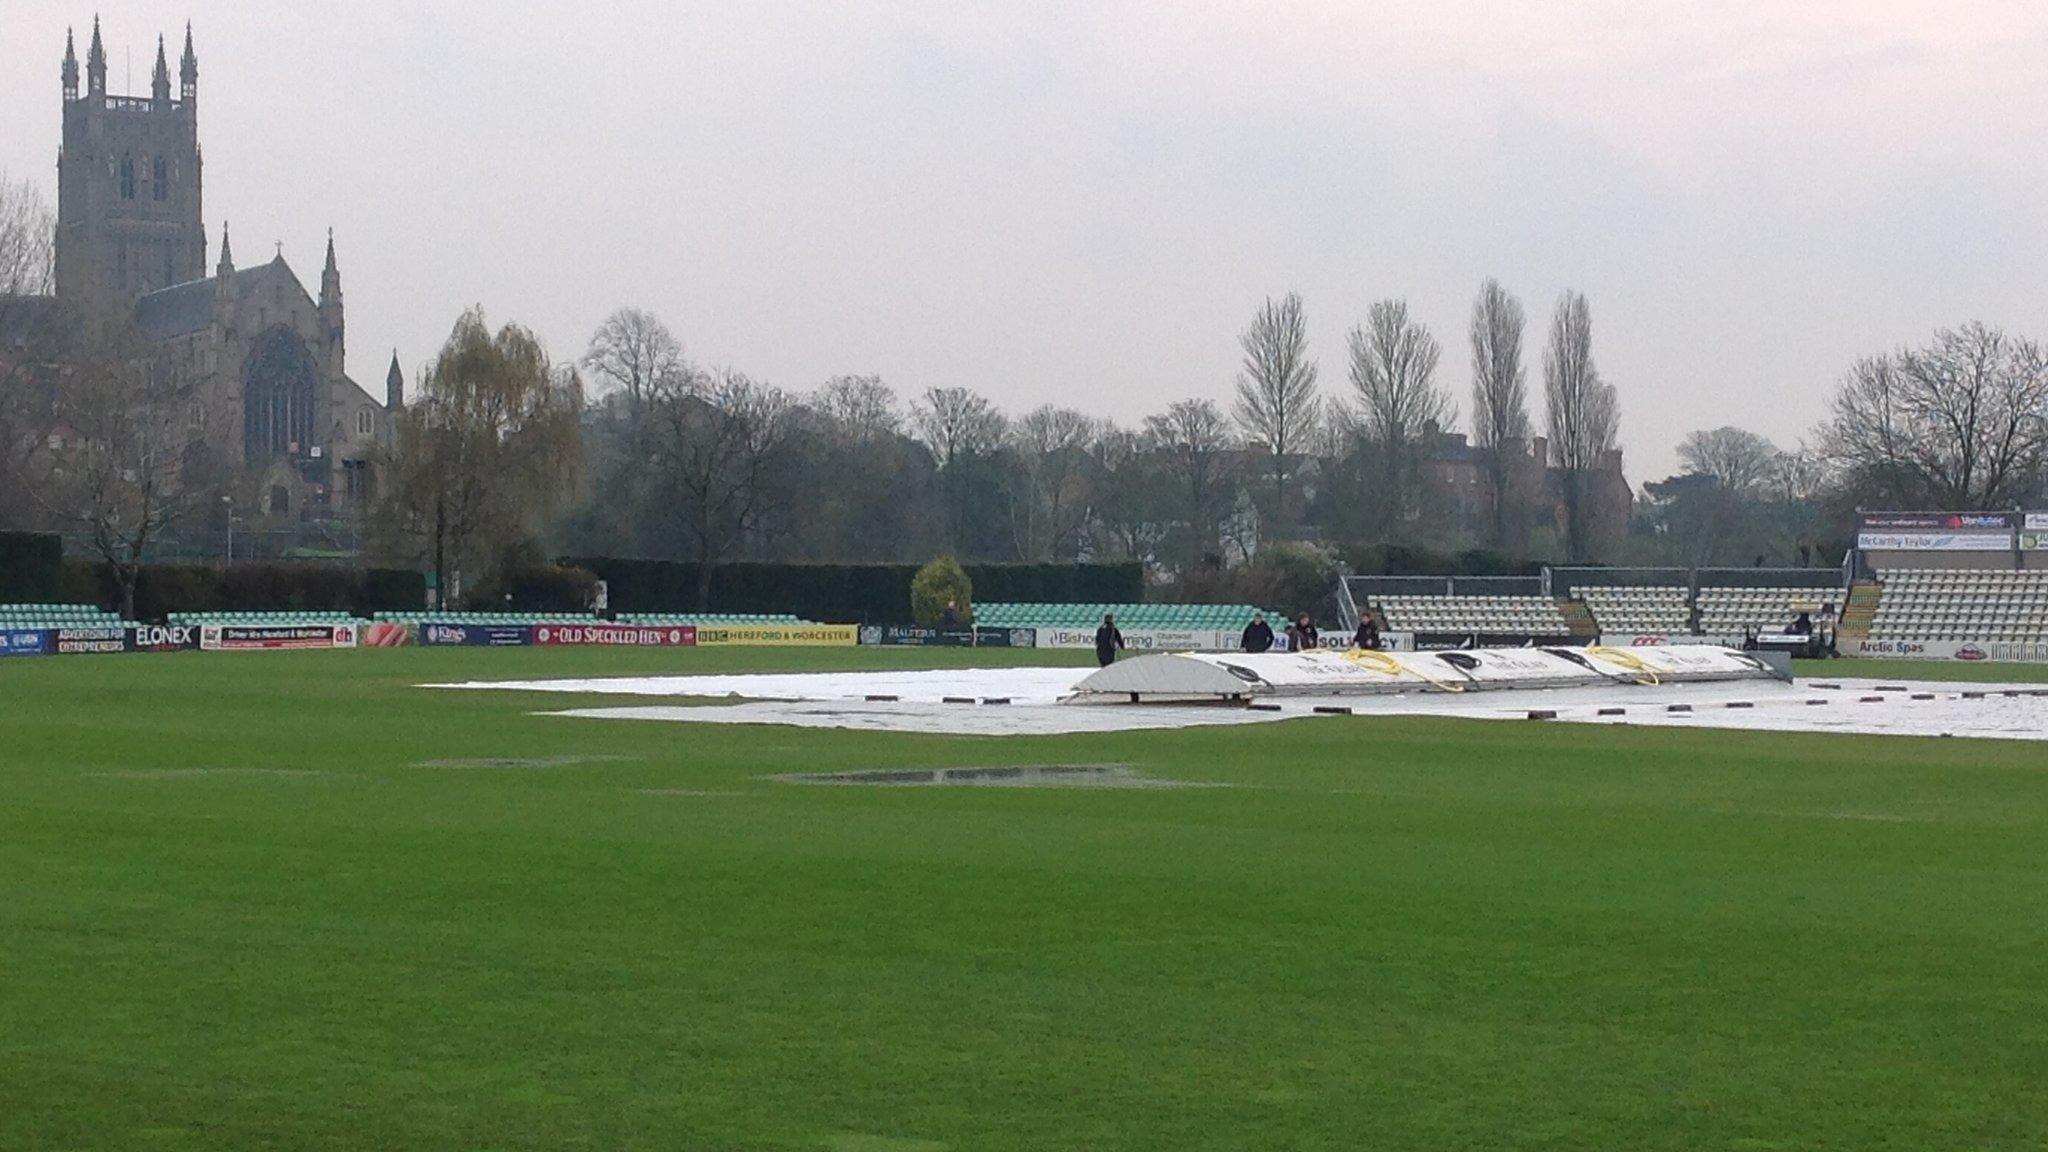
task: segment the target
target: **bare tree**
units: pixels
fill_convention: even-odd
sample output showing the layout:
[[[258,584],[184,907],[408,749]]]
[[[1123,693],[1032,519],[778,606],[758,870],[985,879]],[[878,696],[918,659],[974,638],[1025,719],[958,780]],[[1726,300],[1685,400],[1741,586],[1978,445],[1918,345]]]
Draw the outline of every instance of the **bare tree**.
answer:
[[[900,434],[904,422],[894,392],[876,375],[841,375],[828,380],[811,400],[811,406],[833,423],[842,434],[857,442],[865,442]]]
[[[581,384],[574,373],[554,367],[532,331],[510,323],[493,334],[480,307],[462,315],[433,365],[421,376],[418,399],[399,417],[389,465],[392,483],[383,523],[409,540],[431,563],[443,602],[455,592],[451,576],[487,569],[532,534],[572,494],[582,462]]]
[[[1614,389],[1601,378],[1593,357],[1590,307],[1584,295],[1567,289],[1556,307],[1543,361],[1552,461],[1562,473],[1569,558],[1576,561],[1588,559],[1591,547],[1593,480],[1616,446],[1618,407]]]
[[[1305,315],[1299,294],[1290,293],[1278,302],[1268,299],[1240,338],[1243,357],[1234,413],[1247,438],[1267,454],[1273,484],[1275,521],[1284,530],[1288,517],[1289,460],[1312,435],[1322,413],[1316,390],[1317,368],[1308,355]]]
[[[1094,558],[1150,561],[1159,550],[1165,532],[1156,497],[1160,479],[1155,454],[1148,448],[1147,437],[1101,420],[1088,450],[1091,469],[1098,482],[1091,498],[1087,526],[1089,549]]]
[[[997,452],[1007,431],[1007,421],[986,398],[965,388],[929,389],[912,407],[912,425],[920,441],[931,451],[938,470],[938,479],[947,510],[947,540],[956,552],[966,551],[968,509],[974,501],[976,474],[985,470],[980,466]]]
[[[111,573],[120,592],[122,615],[133,619],[139,572],[151,549],[173,525],[199,505],[219,467],[209,456],[201,398],[167,366],[150,358],[133,332],[104,329],[91,357],[69,364],[34,425],[38,430],[18,474],[55,520],[73,523]]]
[[[1693,526],[1694,546],[1691,565],[1696,569],[1707,561],[1745,509],[1764,497],[1782,454],[1768,439],[1743,429],[1728,426],[1689,433],[1677,448],[1680,461],[1693,475],[1707,481],[1698,503],[1702,506]]]
[[[1088,447],[1095,441],[1096,423],[1077,410],[1043,406],[1014,422],[1008,440],[1014,460],[1009,495],[1012,533],[1020,560],[1036,561],[1070,558],[1076,553],[1086,508],[1084,491]]]
[[[664,389],[655,399],[650,418],[657,487],[672,492],[698,557],[698,610],[708,610],[714,573],[756,529],[772,496],[769,483],[789,438],[793,405],[789,395],[732,370],[722,370]]]
[[[1185,526],[1185,545],[1181,559],[1189,568],[1200,564],[1209,551],[1220,548],[1221,525],[1232,488],[1231,464],[1236,447],[1229,423],[1214,401],[1190,398],[1173,403],[1164,412],[1147,418],[1144,427],[1145,447],[1160,460],[1171,489],[1173,518]]]
[[[1712,477],[1723,490],[1740,495],[1752,495],[1771,479],[1782,454],[1769,439],[1735,426],[1690,432],[1680,443],[1678,453],[1681,463],[1694,473]]]
[[[1836,481],[1833,468],[1824,454],[1802,442],[1794,449],[1780,453],[1773,462],[1767,484],[1770,498],[1778,505],[1778,514],[1791,530],[1802,568],[1809,565],[1815,554],[1817,528],[1823,516],[1822,504]]]
[[[1382,528],[1406,521],[1419,512],[1420,469],[1425,436],[1447,424],[1455,411],[1447,394],[1434,383],[1441,347],[1424,326],[1410,317],[1405,301],[1389,300],[1372,304],[1366,323],[1349,332],[1350,379],[1356,393],[1357,431],[1370,451],[1379,477],[1374,503],[1383,515]]]
[[[1006,428],[1006,420],[985,397],[963,388],[934,389],[928,390],[912,407],[912,421],[919,438],[932,452],[941,471],[966,456],[990,454],[1001,444]]]
[[[1495,280],[1489,278],[1482,286],[1473,308],[1469,331],[1473,377],[1473,443],[1482,456],[1487,482],[1490,525],[1494,547],[1506,548],[1512,539],[1511,523],[1515,518],[1515,495],[1507,465],[1507,453],[1526,442],[1531,432],[1522,348],[1525,319],[1522,303]]]
[[[26,180],[16,182],[0,169],[0,296],[46,296],[54,291],[54,247],[56,224],[55,216],[37,187]]]
[[[602,392],[616,392],[625,396],[630,415],[637,418],[657,395],[676,386],[691,373],[681,343],[659,319],[646,311],[629,307],[614,311],[593,335],[582,362]]]
[[[2048,364],[2039,345],[1975,322],[1938,333],[1929,345],[1857,361],[1838,388],[1825,438],[1826,449],[1859,489],[1877,500],[1961,510],[2007,507],[2040,494],[2044,459],[2048,459]]]
[[[1823,498],[1833,477],[1829,461],[1823,454],[1801,442],[1796,448],[1780,453],[1773,462],[1768,481],[1774,499],[1787,505],[1810,504]]]

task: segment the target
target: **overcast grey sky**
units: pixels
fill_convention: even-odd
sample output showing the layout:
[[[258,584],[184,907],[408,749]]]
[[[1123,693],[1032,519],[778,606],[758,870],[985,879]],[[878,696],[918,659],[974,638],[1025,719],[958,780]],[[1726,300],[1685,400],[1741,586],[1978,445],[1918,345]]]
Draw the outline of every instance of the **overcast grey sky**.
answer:
[[[349,302],[351,373],[374,387],[394,346],[409,369],[428,358],[465,305],[532,325],[567,359],[613,307],[639,304],[666,318],[696,357],[804,390],[839,372],[879,372],[906,398],[930,386],[973,386],[1013,411],[1052,401],[1130,422],[1176,398],[1230,397],[1240,329],[1266,294],[1303,293],[1326,388],[1344,390],[1343,335],[1378,297],[1403,296],[1446,346],[1443,378],[1467,412],[1466,312],[1482,278],[1498,275],[1530,308],[1531,391],[1540,395],[1541,330],[1562,287],[1590,295],[1599,365],[1619,390],[1632,481],[1664,475],[1686,430],[1735,422],[1790,446],[1822,416],[1829,386],[1852,358],[1974,317],[2041,335],[2048,225],[2048,6],[2011,0],[1549,0],[1539,3],[1276,0],[1243,4],[1094,0],[650,3],[202,3],[102,3],[113,87],[146,92],[157,32],[196,28],[209,230],[228,219],[242,264],[283,248],[303,276],[316,275],[325,229],[335,227]],[[94,9],[39,0],[0,0],[0,166],[55,188],[61,48],[67,23],[86,39]]]

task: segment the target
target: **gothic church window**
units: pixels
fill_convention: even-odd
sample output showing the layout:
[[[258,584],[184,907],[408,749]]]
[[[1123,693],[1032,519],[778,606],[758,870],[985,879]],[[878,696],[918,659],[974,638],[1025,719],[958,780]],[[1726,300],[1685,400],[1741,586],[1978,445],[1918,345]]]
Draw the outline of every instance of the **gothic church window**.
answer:
[[[244,366],[243,379],[245,430],[245,459],[252,465],[276,457],[296,454],[312,446],[317,372],[313,358],[300,338],[283,326],[270,329],[258,338]]]
[[[371,412],[366,410],[358,412],[358,436],[369,437],[373,432],[373,416]]]
[[[133,156],[124,156],[121,161],[120,168],[120,195],[125,200],[133,200],[135,196],[135,168]]]
[[[154,161],[153,184],[153,199],[159,203],[168,199],[168,167],[166,159],[159,155]]]

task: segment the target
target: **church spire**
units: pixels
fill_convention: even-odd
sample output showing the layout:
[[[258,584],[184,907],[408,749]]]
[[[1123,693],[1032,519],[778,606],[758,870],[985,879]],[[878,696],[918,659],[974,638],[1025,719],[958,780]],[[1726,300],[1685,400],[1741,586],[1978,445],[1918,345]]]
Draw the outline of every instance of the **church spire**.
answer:
[[[216,274],[223,282],[236,271],[231,250],[228,224],[224,220],[219,258]]]
[[[332,304],[339,305],[341,298],[341,286],[335,250],[333,230],[329,228],[325,264],[322,277],[321,298],[322,308]]]
[[[195,100],[198,78],[198,66],[194,48],[191,24],[188,20],[183,53],[180,67],[181,93],[183,101],[189,104]]]
[[[165,38],[160,33],[158,49],[152,80],[152,99],[160,107],[168,103],[170,96],[170,80],[166,52]]]
[[[396,412],[403,410],[405,405],[404,396],[404,378],[396,349],[394,348],[386,380],[387,399],[386,404],[387,411]]]
[[[327,331],[326,353],[329,358],[330,371],[337,375],[343,372],[345,353],[345,316],[340,276],[335,254],[333,232],[330,227],[325,265],[322,277],[319,311]]]
[[[103,96],[106,92],[106,76],[107,62],[100,29],[99,17],[95,15],[93,31],[87,59],[87,72],[89,93],[96,96]]]
[[[75,51],[75,37],[71,29],[67,27],[66,46],[61,72],[64,96],[67,101],[75,100],[78,96],[79,76],[79,64]]]

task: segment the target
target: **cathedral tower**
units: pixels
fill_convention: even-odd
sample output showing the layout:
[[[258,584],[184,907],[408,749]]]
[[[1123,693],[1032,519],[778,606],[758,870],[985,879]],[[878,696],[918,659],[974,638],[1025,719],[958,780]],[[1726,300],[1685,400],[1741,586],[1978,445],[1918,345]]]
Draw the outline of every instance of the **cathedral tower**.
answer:
[[[144,293],[205,277],[206,245],[201,213],[201,162],[196,123],[197,64],[188,25],[179,98],[173,98],[164,41],[160,38],[150,97],[109,95],[106,86],[106,54],[96,17],[87,60],[87,90],[79,96],[77,60],[69,36],[62,70],[63,126],[59,181],[56,269],[59,296],[124,308]]]

